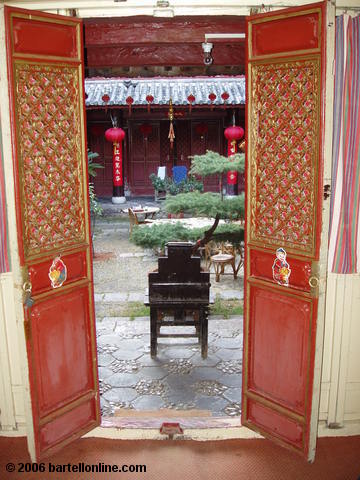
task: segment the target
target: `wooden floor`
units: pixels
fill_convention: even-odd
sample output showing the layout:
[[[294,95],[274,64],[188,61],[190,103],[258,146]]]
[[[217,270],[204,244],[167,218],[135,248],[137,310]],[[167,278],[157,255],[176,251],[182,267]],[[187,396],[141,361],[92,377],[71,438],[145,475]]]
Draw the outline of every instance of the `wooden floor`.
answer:
[[[11,461],[18,470],[20,462],[29,462],[25,438],[0,438],[0,479],[53,480],[74,479],[90,479],[97,478],[107,480],[113,479],[188,480],[339,480],[358,480],[360,476],[360,436],[355,437],[323,438],[318,440],[316,461],[312,464],[308,464],[297,455],[273,444],[266,440],[234,440],[201,442],[189,441],[131,441],[109,440],[95,438],[81,439],[44,461],[47,470],[50,461],[52,465],[77,464],[81,462],[88,464],[99,464],[134,465],[139,464],[146,465],[146,473],[48,473],[36,473],[6,472],[6,464]]]

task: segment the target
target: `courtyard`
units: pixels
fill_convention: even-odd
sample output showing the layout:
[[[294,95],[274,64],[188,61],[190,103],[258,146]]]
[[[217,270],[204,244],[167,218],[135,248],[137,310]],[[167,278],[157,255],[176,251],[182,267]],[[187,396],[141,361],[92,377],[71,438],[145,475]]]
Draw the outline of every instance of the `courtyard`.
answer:
[[[219,282],[215,282],[215,274],[211,268],[211,295],[216,299],[209,317],[208,359],[201,359],[200,347],[195,339],[183,338],[173,338],[159,339],[157,358],[150,357],[150,328],[149,311],[143,304],[148,281],[147,273],[157,268],[157,255],[152,251],[134,245],[129,239],[129,218],[122,210],[137,203],[133,201],[119,206],[103,201],[104,215],[97,218],[94,233],[94,281],[101,409],[103,417],[122,418],[125,422],[137,417],[146,418],[156,417],[160,409],[162,418],[177,416],[209,421],[210,417],[224,419],[239,416],[241,410],[242,357],[243,329],[242,307],[243,289],[243,270],[241,269],[236,281],[227,269]],[[158,216],[164,217],[165,213],[160,209]],[[190,327],[176,327],[187,331]],[[147,205],[155,204],[148,200]],[[162,327],[170,330],[174,327]]]

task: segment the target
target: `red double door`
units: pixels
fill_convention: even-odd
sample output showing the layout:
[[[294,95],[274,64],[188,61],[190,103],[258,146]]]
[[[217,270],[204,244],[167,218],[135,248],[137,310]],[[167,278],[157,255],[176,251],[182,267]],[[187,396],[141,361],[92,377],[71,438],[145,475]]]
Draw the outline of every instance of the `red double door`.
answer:
[[[243,403],[242,423],[309,457],[313,457],[317,423],[316,410],[312,401],[317,311],[317,278],[313,268],[319,256],[322,173],[322,142],[324,22],[325,12],[323,3],[248,18],[247,105],[247,197]],[[24,315],[32,406],[34,441],[29,447],[36,459],[49,454],[98,425],[100,420],[97,370],[87,182],[87,167],[84,111],[82,25],[80,20],[5,7],[5,12],[17,210],[19,257],[24,276],[24,290],[30,291],[35,305],[24,309]]]

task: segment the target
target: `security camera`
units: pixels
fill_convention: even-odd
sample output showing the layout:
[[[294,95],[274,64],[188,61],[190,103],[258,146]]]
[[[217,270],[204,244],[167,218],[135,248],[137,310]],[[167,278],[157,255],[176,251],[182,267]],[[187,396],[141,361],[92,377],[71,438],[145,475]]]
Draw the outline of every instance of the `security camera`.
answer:
[[[204,54],[204,64],[206,65],[210,65],[213,63],[213,59],[211,55],[211,51],[213,47],[213,44],[209,42],[204,42],[202,43],[202,47]]]

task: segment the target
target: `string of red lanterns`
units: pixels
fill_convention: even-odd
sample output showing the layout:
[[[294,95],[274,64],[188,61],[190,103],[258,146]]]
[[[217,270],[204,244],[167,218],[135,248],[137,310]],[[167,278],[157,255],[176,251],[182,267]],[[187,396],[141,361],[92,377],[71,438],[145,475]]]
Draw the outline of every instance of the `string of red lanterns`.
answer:
[[[233,125],[226,128],[224,132],[225,136],[228,141],[228,158],[236,153],[238,149],[237,145],[237,141],[241,139],[244,135],[244,129],[241,127]],[[234,195],[238,195],[238,172],[234,171],[229,171],[227,174],[227,183],[233,191],[228,194]]]

